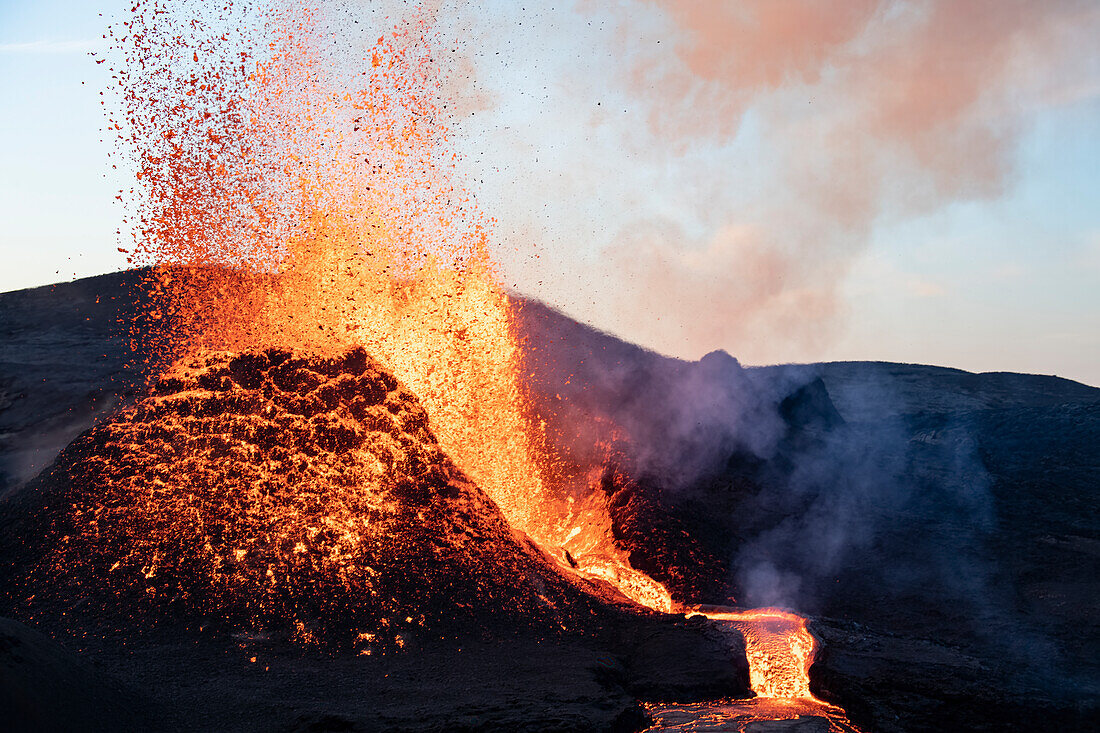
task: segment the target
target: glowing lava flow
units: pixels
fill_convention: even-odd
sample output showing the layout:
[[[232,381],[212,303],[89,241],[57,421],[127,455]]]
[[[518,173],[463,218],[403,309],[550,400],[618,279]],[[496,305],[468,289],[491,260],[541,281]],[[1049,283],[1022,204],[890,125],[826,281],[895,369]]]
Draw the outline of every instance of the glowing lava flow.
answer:
[[[815,699],[809,690],[809,668],[812,663],[815,641],[807,629],[805,619],[793,613],[778,609],[767,608],[745,611],[700,611],[689,615],[701,615],[716,621],[729,623],[744,635],[750,671],[750,681],[753,691],[761,698]]]
[[[773,608],[754,609],[743,611],[703,607],[691,612],[688,616],[702,616],[740,632],[744,639],[752,689],[757,697],[745,700],[728,700],[680,705],[650,705],[650,712],[657,722],[652,731],[693,731],[746,730],[749,724],[761,721],[795,720],[804,717],[814,717],[826,720],[830,730],[839,733],[854,733],[859,731],[847,718],[843,709],[814,697],[809,687],[809,669],[813,662],[816,641],[808,629],[804,618],[792,612]]]

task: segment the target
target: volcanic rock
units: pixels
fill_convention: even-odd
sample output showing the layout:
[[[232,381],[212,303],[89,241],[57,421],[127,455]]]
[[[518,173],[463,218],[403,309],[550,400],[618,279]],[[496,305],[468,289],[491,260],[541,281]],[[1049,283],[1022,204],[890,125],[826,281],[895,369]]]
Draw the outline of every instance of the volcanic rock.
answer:
[[[346,725],[352,730],[638,730],[647,724],[635,695],[747,696],[743,651],[728,638],[716,639],[697,623],[611,606],[573,586],[525,537],[511,533],[491,503],[440,455],[414,399],[367,360],[357,376],[340,360],[279,353],[212,354],[165,375],[145,391],[151,364],[133,358],[127,323],[143,309],[142,273],[124,273],[0,296],[0,381],[8,396],[0,406],[0,483],[0,612],[31,622],[115,679],[148,695],[153,717],[147,724],[117,728],[177,731],[271,731]],[[394,463],[370,487],[400,510],[381,514],[402,544],[401,553],[379,553],[387,544],[362,542],[345,559],[320,552],[296,553],[278,537],[298,531],[334,500],[353,512],[366,502],[331,477],[356,472],[354,452],[377,467],[377,440],[393,449]],[[232,469],[235,454],[279,448],[303,455],[303,466],[282,455],[279,471]],[[172,573],[162,560],[150,578],[139,556],[160,550],[181,561]],[[318,533],[308,550],[344,548],[339,535]],[[364,563],[380,574],[368,589],[352,569]],[[198,510],[204,524],[186,518],[187,508]],[[372,597],[372,589],[392,591],[385,600]],[[53,464],[58,450],[86,430]],[[287,509],[277,521],[266,510]],[[412,599],[418,614],[403,613]]]
[[[1097,447],[1100,443],[1100,389],[1053,376],[968,372],[924,365],[860,362],[738,368],[719,353],[695,365],[655,354],[578,323],[538,303],[525,303],[519,322],[528,344],[529,385],[562,453],[598,465],[607,454],[582,449],[592,435],[610,441],[617,426],[640,459],[620,466],[637,519],[622,526],[677,526],[712,556],[730,559],[729,594],[753,605],[787,605],[814,616],[813,630],[823,641],[810,677],[819,696],[844,706],[853,721],[875,731],[1004,730],[1020,724],[1032,730],[1087,729],[1100,710],[1100,587]],[[633,561],[667,582],[680,562],[652,544]],[[680,453],[683,471],[651,469],[670,465],[665,456]],[[730,438],[745,433],[766,438],[753,443]],[[708,434],[710,450],[694,450]],[[658,546],[668,534],[655,530]],[[616,537],[629,544],[631,532]]]
[[[730,697],[730,690],[749,690],[749,668],[744,652],[744,643],[737,632],[719,631],[700,617],[689,619],[685,624],[711,640],[712,644],[700,644],[674,625],[651,623],[637,623],[625,634],[627,651],[623,656],[623,686],[638,699],[650,702],[691,702]]]
[[[12,619],[0,618],[0,709],[6,731],[86,731],[90,733],[142,729],[149,725],[146,713],[134,694],[112,679],[49,638]]]
[[[725,600],[727,592],[728,563],[707,548],[661,500],[661,493],[645,478],[634,480],[609,466],[604,472],[602,487],[609,497],[608,507],[615,544],[627,551],[631,566],[663,584],[676,600],[686,605],[717,603]]]

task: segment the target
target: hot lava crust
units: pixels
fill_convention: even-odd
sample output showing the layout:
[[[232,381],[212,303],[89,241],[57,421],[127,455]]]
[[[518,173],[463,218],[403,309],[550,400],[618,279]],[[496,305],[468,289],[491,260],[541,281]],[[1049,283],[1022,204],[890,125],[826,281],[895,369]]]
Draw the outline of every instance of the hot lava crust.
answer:
[[[612,530],[616,543],[627,551],[631,566],[663,584],[677,601],[686,605],[713,603],[724,600],[729,596],[728,585],[729,565],[691,534],[688,526],[663,504],[659,489],[644,477],[638,480],[631,479],[616,469],[613,464],[606,467],[600,485],[609,498],[608,506]]]
[[[495,505],[441,451],[418,400],[360,348],[333,358],[307,357],[277,350],[240,354],[209,353],[180,362],[155,383],[147,397],[79,437],[24,494],[46,500],[45,508],[35,512],[37,527],[10,528],[7,537],[21,537],[30,573],[15,591],[41,601],[51,587],[73,598],[154,618],[169,613],[258,629],[277,627],[312,641],[322,633],[356,643],[365,652],[402,643],[409,632],[469,622],[501,628],[523,623],[562,629],[592,615],[599,604],[561,575],[528,539],[513,532]]]

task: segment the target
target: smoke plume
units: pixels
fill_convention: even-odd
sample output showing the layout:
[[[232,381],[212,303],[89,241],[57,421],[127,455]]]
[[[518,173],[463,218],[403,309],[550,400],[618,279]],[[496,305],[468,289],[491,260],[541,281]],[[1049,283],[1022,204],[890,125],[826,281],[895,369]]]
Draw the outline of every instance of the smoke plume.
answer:
[[[854,262],[866,251],[877,229],[939,210],[950,203],[998,199],[1015,184],[1019,142],[1041,112],[1094,94],[1099,71],[1091,40],[1100,24],[1100,11],[1088,2],[850,0],[826,5],[812,2],[674,2],[652,0],[617,4],[581,3],[588,25],[542,7],[502,16],[500,32],[507,38],[534,24],[521,57],[487,36],[478,67],[486,84],[531,83],[540,94],[521,103],[500,95],[500,110],[470,128],[494,141],[477,152],[505,191],[488,190],[508,244],[520,252],[505,263],[518,288],[629,339],[666,353],[693,358],[722,347],[748,363],[816,359],[843,329],[847,306],[843,285]]]

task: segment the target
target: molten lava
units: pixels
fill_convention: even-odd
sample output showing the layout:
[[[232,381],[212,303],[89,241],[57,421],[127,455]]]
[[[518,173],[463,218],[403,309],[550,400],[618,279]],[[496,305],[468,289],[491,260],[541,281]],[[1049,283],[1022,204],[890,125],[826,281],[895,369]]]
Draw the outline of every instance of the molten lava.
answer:
[[[805,619],[793,613],[777,609],[756,609],[748,611],[734,612],[710,611],[700,614],[715,621],[728,622],[741,633],[745,640],[750,672],[750,683],[757,696],[763,698],[787,698],[814,699],[809,688],[809,669],[813,661],[814,640],[806,627]]]
[[[757,697],[747,700],[733,700],[677,705],[647,705],[657,723],[651,731],[690,731],[747,730],[753,722],[772,720],[794,720],[804,717],[823,718],[834,733],[858,733],[858,729],[848,720],[843,709],[815,697],[810,690],[809,670],[813,662],[816,641],[809,631],[804,618],[794,613],[780,609],[768,608],[742,611],[702,607],[688,614],[703,616],[740,633],[744,639],[752,689]]]
[[[441,447],[496,503],[513,526],[529,534],[567,569],[604,582],[646,606],[669,612],[673,606],[664,588],[633,568],[613,539],[606,498],[593,486],[564,484],[542,447],[541,429],[520,388],[520,363],[511,304],[496,277],[487,246],[490,225],[459,181],[449,137],[437,48],[425,16],[413,17],[365,48],[322,53],[333,45],[321,32],[323,9],[282,9],[226,3],[220,10],[185,2],[166,9],[156,3],[137,2],[133,18],[114,34],[123,60],[119,73],[122,108],[114,128],[128,131],[121,148],[137,169],[138,187],[129,194],[135,238],[131,261],[152,266],[157,296],[153,315],[165,323],[156,355],[166,365],[199,351],[254,352],[275,348],[327,357],[361,346],[421,399]]]
[[[238,352],[276,347],[329,355],[353,346],[364,347],[422,399],[444,447],[522,526],[535,510],[541,476],[531,448],[518,390],[507,299],[494,278],[486,247],[488,223],[455,181],[434,49],[424,21],[406,24],[344,61],[349,73],[334,77],[341,60],[322,56],[321,10],[242,9],[230,3],[212,19],[202,3],[183,4],[166,13],[155,4],[141,3],[118,40],[125,53],[122,123],[140,184],[134,193],[135,262],[158,267],[159,310],[169,322],[161,352],[169,363],[196,348]]]
[[[149,603],[215,611],[254,623],[293,618],[308,636],[308,622],[348,618],[369,643],[398,623],[415,624],[472,605],[556,618],[582,602],[529,542],[512,538],[509,526],[524,532],[569,571],[651,609],[668,613],[677,607],[665,587],[633,567],[613,536],[607,498],[597,478],[565,480],[546,450],[537,415],[524,398],[512,307],[493,269],[488,242],[491,225],[461,184],[450,144],[438,48],[425,16],[407,19],[366,47],[341,46],[325,33],[324,11],[243,4],[135,0],[132,19],[114,30],[121,109],[111,125],[139,182],[125,197],[135,238],[130,261],[150,267],[156,295],[149,316],[161,323],[153,357],[164,370],[151,395],[84,438],[62,464],[79,488],[56,560],[86,565],[87,575]],[[712,614],[742,630],[748,646],[757,706],[772,717],[815,711],[836,722],[836,710],[810,695],[807,673],[814,645],[802,619],[780,611]]]

